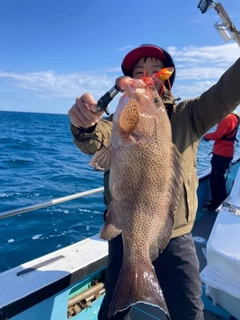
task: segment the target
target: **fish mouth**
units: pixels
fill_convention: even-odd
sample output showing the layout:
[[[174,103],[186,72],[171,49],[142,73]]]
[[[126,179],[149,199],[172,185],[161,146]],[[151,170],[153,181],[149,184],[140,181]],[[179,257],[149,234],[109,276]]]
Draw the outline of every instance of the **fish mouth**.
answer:
[[[142,88],[146,88],[146,85],[143,80],[139,79],[134,79],[130,77],[126,76],[125,77],[121,77],[118,82],[118,85],[124,92],[129,98],[133,98],[135,97],[135,93],[137,89]]]

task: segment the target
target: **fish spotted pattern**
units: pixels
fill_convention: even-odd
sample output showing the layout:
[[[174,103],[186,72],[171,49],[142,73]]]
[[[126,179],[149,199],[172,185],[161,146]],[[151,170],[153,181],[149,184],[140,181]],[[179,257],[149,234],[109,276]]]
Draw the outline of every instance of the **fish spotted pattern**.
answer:
[[[137,303],[141,302],[160,307],[169,317],[169,315],[162,291],[157,279],[152,263],[168,244],[172,233],[174,222],[174,213],[177,206],[182,180],[181,157],[176,148],[172,143],[171,126],[165,107],[154,86],[146,85],[143,80],[138,80],[123,76],[119,84],[124,90],[124,94],[120,99],[117,109],[113,117],[113,126],[111,139],[109,147],[102,149],[95,154],[90,163],[93,167],[99,168],[110,169],[109,186],[112,198],[108,209],[107,218],[101,232],[101,237],[108,240],[122,234],[124,252],[122,266],[109,310],[108,317]]]

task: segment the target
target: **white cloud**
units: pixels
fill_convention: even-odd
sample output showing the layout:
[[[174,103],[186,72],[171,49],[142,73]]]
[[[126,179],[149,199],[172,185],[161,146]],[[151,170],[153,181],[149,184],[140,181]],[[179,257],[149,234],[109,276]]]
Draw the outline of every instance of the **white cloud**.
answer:
[[[180,49],[175,47],[169,47],[168,50],[172,55],[176,65],[176,79],[173,92],[175,96],[179,96],[183,99],[188,98],[193,98],[199,95],[208,89],[214,84],[215,84],[224,72],[239,58],[240,54],[239,47],[235,42],[230,44],[225,44],[218,46],[199,47],[193,46],[184,47]]]
[[[169,52],[173,55],[176,64],[184,62],[187,63],[192,63],[200,65],[205,63],[207,67],[210,64],[223,63],[221,64],[229,65],[229,63],[233,63],[239,56],[240,54],[238,45],[235,43],[231,43],[229,44],[225,44],[217,46],[196,47],[196,46],[186,46],[181,49],[174,47],[168,47]]]
[[[213,80],[211,81],[196,81],[191,83],[191,85],[189,85],[178,83],[174,87],[174,91],[173,93],[176,98],[181,96],[181,100],[197,97],[216,83],[217,82]]]
[[[197,80],[211,79],[215,78],[218,79],[223,74],[226,69],[227,68],[219,67],[213,67],[215,66],[209,67],[196,67],[198,66],[190,68],[190,69],[185,67],[183,68],[179,68],[177,72],[177,76],[178,80],[186,80],[199,79]]]
[[[122,51],[129,50],[135,47],[132,45],[128,45],[121,47],[117,48],[117,51]]]
[[[191,20],[187,22],[190,24],[198,24],[203,22],[204,20],[201,18],[194,18]]]
[[[107,72],[118,72],[120,74],[121,73],[121,69],[120,66],[118,67],[114,67],[108,68],[104,71]]]
[[[96,99],[112,87],[116,79],[120,74],[120,66],[114,67],[109,66],[105,71],[96,73],[92,71],[66,74],[58,74],[53,71],[44,71],[31,73],[27,73],[8,72],[0,71],[0,81],[8,91],[21,88],[24,92],[30,92],[37,98],[47,99],[62,98],[69,98],[74,99],[84,93],[87,92],[91,93]],[[177,75],[173,92],[176,97],[179,96],[183,98],[193,98],[205,91],[217,81],[224,72],[239,56],[240,51],[236,43],[231,43],[218,46],[206,47],[201,47],[191,46],[179,48],[175,47],[169,47],[168,50],[172,55],[176,65],[177,71]],[[115,106],[117,99],[114,100],[113,106]]]
[[[85,92],[96,93],[96,95],[101,94],[105,88],[105,90],[110,89],[115,80],[115,78],[110,77],[105,74],[84,73],[62,74],[57,74],[53,71],[45,71],[33,73],[9,73],[0,71],[0,78],[6,79],[11,86],[23,89],[43,93],[42,97],[45,98],[44,93],[48,96],[57,97],[67,97],[69,98],[76,97],[76,94],[80,94]]]

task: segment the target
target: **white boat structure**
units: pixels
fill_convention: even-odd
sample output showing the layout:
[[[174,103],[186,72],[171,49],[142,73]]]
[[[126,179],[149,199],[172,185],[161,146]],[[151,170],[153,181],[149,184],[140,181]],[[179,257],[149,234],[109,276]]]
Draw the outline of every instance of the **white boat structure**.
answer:
[[[214,304],[220,305],[237,319],[240,319],[240,170],[238,170],[234,184],[230,194],[229,198],[225,200],[218,214],[207,243],[207,266],[201,271],[201,278],[206,286],[206,293],[212,300]]]

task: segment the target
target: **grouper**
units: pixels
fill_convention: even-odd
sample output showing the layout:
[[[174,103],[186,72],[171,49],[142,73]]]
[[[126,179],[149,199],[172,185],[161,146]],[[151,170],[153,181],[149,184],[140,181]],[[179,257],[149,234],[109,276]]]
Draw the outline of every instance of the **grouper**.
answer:
[[[121,234],[123,241],[123,262],[109,310],[108,317],[139,302],[159,307],[169,316],[168,309],[152,263],[166,247],[170,240],[174,223],[174,214],[176,210],[180,193],[182,177],[182,171],[181,167],[182,159],[176,147],[172,142],[171,126],[166,109],[152,81],[145,81],[141,79],[133,79],[129,77],[122,77],[119,81],[119,85],[124,91],[113,117],[113,123],[111,139],[108,147],[102,149],[95,154],[90,163],[95,168],[110,169],[109,186],[112,200],[108,208],[107,217],[100,234],[101,238],[109,240]]]

